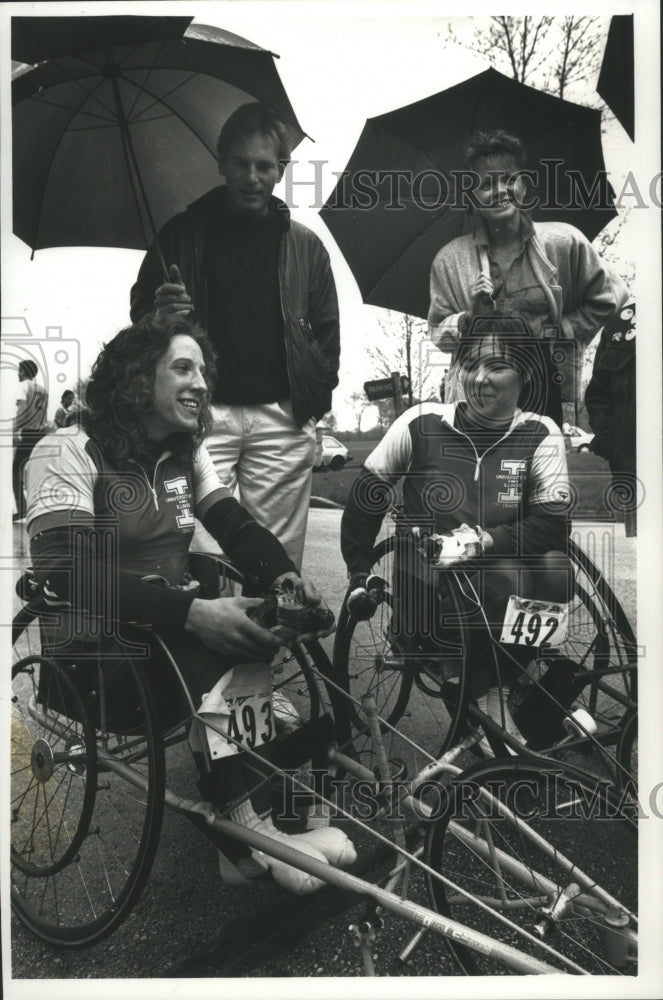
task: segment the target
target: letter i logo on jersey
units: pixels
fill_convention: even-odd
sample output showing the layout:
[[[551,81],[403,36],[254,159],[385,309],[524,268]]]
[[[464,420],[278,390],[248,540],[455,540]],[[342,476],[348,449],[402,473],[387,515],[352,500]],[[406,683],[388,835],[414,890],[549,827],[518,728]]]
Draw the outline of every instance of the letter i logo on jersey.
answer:
[[[176,517],[176,521],[179,528],[193,528],[195,523],[191,508],[191,500],[189,484],[185,476],[181,476],[173,479],[165,481],[164,484],[167,494],[175,494],[178,511]]]
[[[525,460],[511,459],[513,460],[502,459],[501,464],[502,474],[498,478],[505,480],[506,492],[500,492],[498,495],[498,502],[509,505],[517,504],[520,501],[522,493],[522,482],[527,464]]]

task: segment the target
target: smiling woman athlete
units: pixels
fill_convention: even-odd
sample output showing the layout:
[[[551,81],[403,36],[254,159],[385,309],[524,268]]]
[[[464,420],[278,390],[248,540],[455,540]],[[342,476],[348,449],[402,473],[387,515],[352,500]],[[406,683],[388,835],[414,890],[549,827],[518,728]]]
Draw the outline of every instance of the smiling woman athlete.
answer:
[[[502,129],[475,132],[468,141],[465,152],[467,165],[475,173],[477,184],[467,213],[471,230],[441,248],[432,264],[430,278],[429,334],[435,345],[445,352],[452,352],[454,362],[447,376],[445,399],[450,402],[462,398],[457,351],[459,339],[476,315],[493,311],[519,313],[527,317],[535,339],[575,341],[580,349],[556,372],[549,356],[544,355],[547,373],[544,390],[536,409],[562,425],[562,397],[572,401],[579,392],[579,372],[582,350],[625,301],[628,292],[619,277],[612,273],[580,230],[564,222],[534,222],[524,207],[528,202],[525,177],[526,155],[522,140]],[[561,374],[565,379],[560,383],[554,376]]]
[[[464,525],[476,528],[477,540],[472,552],[461,549],[455,561],[472,574],[487,621],[499,636],[509,595],[556,602],[569,601],[571,565],[565,554],[569,489],[564,439],[552,420],[533,411],[540,400],[547,369],[541,350],[521,315],[494,315],[477,318],[459,342],[457,358],[465,400],[453,403],[422,403],[400,415],[366,461],[342,518],[341,545],[351,581],[350,613],[357,619],[368,619],[376,609],[366,589],[374,543],[385,515],[395,502],[394,486],[403,479],[403,505],[395,530],[406,543],[414,524],[429,534],[447,535]],[[395,567],[395,630],[405,645],[423,619],[421,603],[429,597],[413,578],[418,573],[415,562]],[[487,634],[484,625],[471,629],[469,659],[472,695],[483,699],[491,689],[488,713],[499,718],[493,660],[487,646]],[[518,660],[520,651],[512,645],[500,668],[503,698],[519,671],[511,656]],[[423,649],[434,650],[436,636],[418,634]],[[445,637],[440,617],[435,635]],[[407,561],[407,544],[401,548],[403,564]],[[505,703],[504,710],[508,725],[512,725]]]
[[[189,550],[197,517],[259,594],[288,580],[310,606],[325,606],[312,583],[303,580],[278,540],[247,513],[220,482],[202,441],[210,426],[209,398],[216,362],[206,333],[183,318],[166,327],[147,320],[123,330],[103,348],[93,367],[80,425],[63,428],[39,442],[27,469],[27,526],[35,572],[47,599],[69,602],[70,616],[63,612],[60,635],[52,637],[53,645],[75,642],[74,618],[82,610],[157,629],[181,668],[195,706],[227,727],[229,684],[255,684],[271,719],[271,681],[268,664],[280,647],[280,640],[249,617],[263,605],[259,597],[202,598],[189,573]],[[236,821],[272,837],[286,837],[272,826],[269,783],[255,781],[255,771],[236,745],[205,729],[207,746],[191,743],[201,775],[200,792]],[[269,870],[284,887],[301,894],[319,887],[320,881],[256,851],[249,857],[238,856],[235,868],[220,854],[221,875],[229,879]],[[338,829],[326,828],[294,836],[293,846],[324,862],[345,863],[355,860],[351,841]],[[100,536],[112,530],[115,557],[96,560]],[[266,742],[274,738],[266,722]]]

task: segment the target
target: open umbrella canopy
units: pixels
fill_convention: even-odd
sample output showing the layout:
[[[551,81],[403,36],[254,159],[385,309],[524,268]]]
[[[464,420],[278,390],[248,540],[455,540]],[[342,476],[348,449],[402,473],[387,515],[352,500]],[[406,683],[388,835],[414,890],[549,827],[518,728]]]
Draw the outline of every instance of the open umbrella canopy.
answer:
[[[13,127],[13,232],[34,249],[62,246],[107,246],[145,249],[164,222],[219,182],[215,149],[220,128],[229,114],[246,101],[257,100],[271,107],[285,121],[294,147],[304,136],[274,65],[273,54],[233,34],[212,27],[194,25],[181,37],[124,43],[51,59],[12,81]],[[140,21],[130,17],[116,21]]]
[[[527,147],[529,166],[538,173],[530,198],[536,205],[531,214],[534,219],[570,222],[591,239],[615,216],[612,191],[606,177],[601,144],[600,112],[545,94],[490,69],[455,86],[410,105],[368,120],[344,173],[320,213],[342,251],[356,279],[365,302],[425,318],[428,312],[430,267],[435,254],[446,243],[468,231],[468,216],[461,186],[471,180],[463,171],[465,143],[475,130],[502,128],[520,137]]]
[[[633,141],[634,136],[634,37],[633,14],[612,16],[597,86],[597,90],[616,116]]]
[[[192,17],[144,16],[24,16],[11,18],[11,58],[19,62],[33,64],[46,60],[96,49],[103,45],[110,47],[120,44],[139,43],[160,39],[181,37],[192,20]]]

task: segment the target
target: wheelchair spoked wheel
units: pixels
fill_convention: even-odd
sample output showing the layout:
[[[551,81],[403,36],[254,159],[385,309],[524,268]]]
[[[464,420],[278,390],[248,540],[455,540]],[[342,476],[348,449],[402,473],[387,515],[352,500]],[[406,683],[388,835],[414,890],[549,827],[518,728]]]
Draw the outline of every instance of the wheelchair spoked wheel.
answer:
[[[26,656],[12,666],[11,753],[11,862],[16,872],[29,879],[45,879],[58,873],[75,860],[90,826],[97,781],[97,762],[95,732],[88,720],[79,695],[67,672],[51,660],[38,656]],[[61,706],[54,710],[48,709],[49,702]]]
[[[393,589],[396,536],[391,536],[378,543],[374,551],[371,571],[384,579],[387,586],[385,598],[369,621],[355,621],[348,613],[346,595],[339,617],[335,639],[333,659],[335,672],[350,693],[349,714],[354,731],[353,740],[354,755],[362,762],[371,766],[371,738],[359,703],[363,694],[372,694],[375,699],[387,755],[392,761],[398,774],[414,774],[434,756],[438,756],[464,736],[466,710],[469,697],[469,680],[462,653],[464,638],[461,624],[458,644],[450,648],[443,667],[440,655],[415,647],[394,634],[393,621],[394,602]],[[454,608],[458,610],[457,595],[450,592]]]
[[[274,671],[272,679],[272,691],[273,709],[277,738],[300,726],[303,722],[316,719],[320,713],[320,695],[309,664],[305,650],[298,646],[288,651],[283,661]]]
[[[441,873],[455,884],[451,886],[428,873],[426,877],[431,907],[438,912],[511,945],[566,972],[636,975],[637,968],[626,953],[632,953],[637,909],[637,839],[634,826],[609,783],[597,783],[584,771],[556,762],[526,756],[479,763],[458,775],[447,788],[439,819],[432,821],[426,837],[424,859],[434,872]],[[508,974],[506,967],[496,965],[500,951],[485,956],[449,939],[444,940],[461,971],[468,975]],[[509,926],[498,920],[495,913],[509,918]],[[541,941],[553,948],[553,953],[542,950]],[[477,898],[488,906],[488,911],[478,908]],[[502,804],[512,813],[501,812]]]
[[[513,713],[532,749],[548,755],[557,753],[556,745],[564,739],[559,749],[571,763],[599,777],[610,777],[618,786],[628,782],[633,761],[618,749],[624,724],[637,710],[637,654],[635,637],[623,609],[600,572],[582,550],[570,542],[569,554],[576,574],[575,592],[570,605],[567,637],[561,645],[553,648],[542,647],[514,691],[515,698],[522,703],[522,709]],[[532,702],[536,710],[530,720],[531,730],[522,725],[528,691],[533,694]],[[573,728],[573,716],[579,709],[588,714],[597,729],[591,736],[585,731],[585,714],[577,715],[581,726]],[[535,681],[543,684],[546,691],[534,692]],[[553,696],[564,707],[565,713],[552,700]]]
[[[22,609],[13,622],[14,666],[12,716],[12,795],[21,794],[18,783],[25,780],[26,740],[33,739],[31,757],[36,746],[48,764],[36,772],[40,795],[35,795],[33,812],[12,828],[12,906],[19,919],[39,937],[53,945],[73,948],[91,945],[103,940],[126,918],[145,885],[158,845],[164,804],[165,768],[161,732],[155,707],[140,664],[127,657],[113,661],[110,667],[105,660],[67,657],[67,664],[40,658],[44,630],[54,617],[35,604]],[[32,853],[25,863],[26,843]]]

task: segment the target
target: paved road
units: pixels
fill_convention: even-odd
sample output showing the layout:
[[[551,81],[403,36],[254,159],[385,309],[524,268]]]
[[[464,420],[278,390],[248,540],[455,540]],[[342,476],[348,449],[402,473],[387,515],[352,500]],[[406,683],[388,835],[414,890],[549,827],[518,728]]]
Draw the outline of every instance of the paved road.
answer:
[[[217,872],[215,850],[185,819],[169,813],[166,817],[157,858],[145,892],[130,917],[108,942],[84,951],[63,953],[35,941],[14,919],[13,975],[17,978],[53,979],[82,978],[180,978],[266,976],[355,976],[360,974],[361,959],[347,932],[347,924],[360,917],[361,909],[354,898],[330,889],[304,900],[287,897],[267,880],[243,890],[221,886]],[[635,620],[635,540],[623,538],[623,525],[611,527],[584,523],[577,528],[580,542],[604,568],[630,618]],[[340,607],[346,580],[338,550],[340,511],[311,510],[305,562],[308,575],[317,582],[334,611]],[[407,975],[437,975],[454,971],[438,940],[427,937]],[[383,975],[390,970],[385,960],[407,941],[408,928],[393,919],[377,945],[378,969]],[[193,788],[195,778],[193,766],[182,747],[170,752],[169,781]],[[16,563],[26,560],[21,527],[14,527]],[[122,987],[123,998],[142,997],[143,990],[138,982],[134,990],[129,984]],[[178,995],[195,998],[195,986],[189,985]],[[359,835],[360,846],[368,847],[367,837]]]

